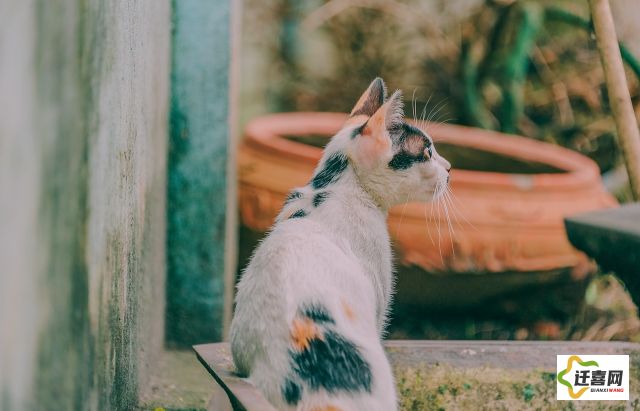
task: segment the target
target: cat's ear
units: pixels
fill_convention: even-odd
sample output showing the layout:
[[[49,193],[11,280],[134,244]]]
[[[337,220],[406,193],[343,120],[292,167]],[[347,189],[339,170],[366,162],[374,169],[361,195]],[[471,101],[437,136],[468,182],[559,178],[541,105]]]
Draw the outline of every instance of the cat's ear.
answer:
[[[394,129],[401,126],[403,121],[403,105],[401,92],[398,90],[354,133],[354,146],[353,144],[354,156],[358,163],[367,166],[374,166],[381,159],[385,159],[392,151],[392,143],[390,135]]]
[[[388,140],[390,131],[400,126],[403,121],[403,105],[402,94],[400,90],[396,90],[393,94],[370,118],[363,126],[360,134],[364,137],[373,138],[379,140]]]
[[[386,87],[384,82],[380,77],[376,77],[372,82],[356,103],[351,112],[350,117],[361,115],[371,116],[382,106],[386,99]]]

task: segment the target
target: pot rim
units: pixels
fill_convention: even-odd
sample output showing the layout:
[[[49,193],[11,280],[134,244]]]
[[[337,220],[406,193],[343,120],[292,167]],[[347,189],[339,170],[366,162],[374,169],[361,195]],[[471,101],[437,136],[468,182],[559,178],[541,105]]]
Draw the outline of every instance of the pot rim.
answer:
[[[426,128],[436,143],[443,142],[491,152],[527,161],[533,161],[551,166],[564,172],[556,173],[522,174],[466,170],[452,170],[452,184],[517,189],[518,191],[535,189],[554,190],[570,190],[581,189],[587,186],[593,188],[594,181],[600,181],[599,170],[595,162],[587,157],[565,148],[515,135],[510,135],[494,131],[470,127],[447,124],[426,123]],[[284,135],[304,135],[315,134],[332,136],[339,130],[349,116],[345,113],[325,112],[293,112],[270,114],[258,117],[250,121],[245,128],[245,144],[261,149],[291,160],[302,159],[316,164],[321,159],[322,149],[283,138]],[[416,121],[408,120],[416,125]]]

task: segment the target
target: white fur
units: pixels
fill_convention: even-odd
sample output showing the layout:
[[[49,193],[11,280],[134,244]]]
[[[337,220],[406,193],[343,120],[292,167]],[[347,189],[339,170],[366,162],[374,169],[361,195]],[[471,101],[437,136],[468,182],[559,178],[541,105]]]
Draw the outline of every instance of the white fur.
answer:
[[[348,126],[333,138],[326,149],[318,171],[331,153],[340,151],[348,154],[350,164],[338,180],[321,191],[330,191],[330,197],[316,209],[310,204],[314,191],[310,185],[299,189],[305,197],[286,204],[271,231],[256,250],[238,285],[235,314],[231,327],[232,353],[239,373],[248,377],[278,409],[308,410],[329,405],[344,411],[353,410],[396,410],[396,394],[391,368],[383,350],[381,342],[393,287],[391,248],[386,223],[387,208],[405,201],[410,195],[413,200],[430,200],[434,196],[436,185],[446,182],[448,163],[434,152],[431,160],[402,171],[389,170],[386,165],[393,155],[392,148],[380,155],[379,161],[367,162],[366,167],[358,163],[353,153],[355,141],[351,137],[355,126]],[[336,323],[336,330],[359,348],[373,375],[371,392],[346,392],[330,393],[310,390],[302,383],[303,395],[296,407],[289,407],[282,397],[282,383],[291,373],[290,346],[291,325],[301,305],[310,301],[319,302],[330,312]],[[310,212],[306,217],[289,219],[290,214],[301,208]],[[353,317],[345,315],[344,302],[353,309]]]

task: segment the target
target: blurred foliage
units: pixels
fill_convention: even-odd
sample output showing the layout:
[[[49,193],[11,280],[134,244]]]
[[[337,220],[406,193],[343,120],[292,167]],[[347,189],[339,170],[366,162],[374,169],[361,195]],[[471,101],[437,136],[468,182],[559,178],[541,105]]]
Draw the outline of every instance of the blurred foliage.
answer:
[[[269,51],[269,102],[273,111],[347,111],[373,77],[382,76],[391,87],[404,89],[408,115],[504,131],[558,144],[589,156],[597,162],[603,173],[622,163],[595,41],[590,34],[587,2],[540,0],[536,1],[484,0],[428,1],[342,0],[249,0],[247,6],[251,11],[248,24],[259,24],[267,20],[274,22],[277,41],[269,43],[267,33],[261,33],[252,40]],[[639,82],[632,69],[640,75],[640,66],[627,65],[630,90],[634,105],[640,113]],[[634,62],[630,53],[624,50],[627,60]]]
[[[615,139],[614,126],[609,109],[603,75],[594,40],[590,37],[591,29],[589,20],[557,6],[536,2],[519,2],[484,9],[482,13],[489,13],[495,22],[490,28],[489,35],[482,37],[477,28],[483,25],[467,25],[462,48],[462,70],[465,98],[464,102],[466,122],[472,125],[509,132],[515,132],[571,148],[593,158],[604,173],[620,162],[620,155]],[[631,91],[636,107],[638,102],[638,77],[640,70],[637,60],[623,46],[623,55],[628,64]]]

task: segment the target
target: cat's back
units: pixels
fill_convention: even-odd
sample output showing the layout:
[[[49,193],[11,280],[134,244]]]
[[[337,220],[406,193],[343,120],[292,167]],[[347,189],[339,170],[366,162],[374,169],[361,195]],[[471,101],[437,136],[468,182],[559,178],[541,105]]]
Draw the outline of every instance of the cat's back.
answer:
[[[264,238],[256,249],[238,284],[237,303],[245,298],[250,306],[255,306],[254,302],[261,297],[255,294],[264,294],[270,290],[279,295],[281,301],[290,302],[294,305],[307,294],[320,298],[326,293],[340,293],[347,282],[359,287],[367,288],[360,283],[368,280],[364,272],[366,266],[355,254],[350,243],[320,222],[306,218],[285,220],[275,225],[268,235]]]
[[[273,266],[280,272],[301,265],[307,266],[310,261],[319,259],[323,261],[323,266],[332,262],[340,263],[334,259],[350,258],[350,245],[337,236],[323,224],[308,217],[303,219],[291,219],[279,222],[261,242],[254,254],[246,271],[259,270]],[[329,256],[333,257],[329,262],[325,259]]]
[[[363,276],[361,266],[349,251],[348,245],[343,244],[330,236],[322,225],[310,219],[288,220],[278,223],[259,245],[238,284],[236,298],[236,309],[231,328],[231,340],[235,361],[241,374],[250,374],[257,353],[265,350],[264,343],[273,347],[267,351],[277,352],[276,346],[288,344],[290,322],[303,301],[330,301],[353,288],[356,293],[363,293]]]

